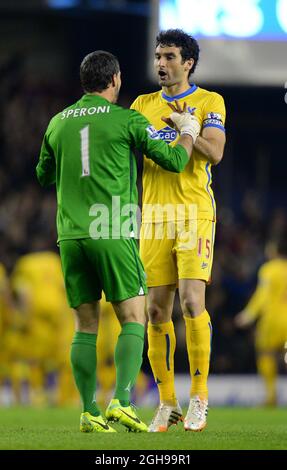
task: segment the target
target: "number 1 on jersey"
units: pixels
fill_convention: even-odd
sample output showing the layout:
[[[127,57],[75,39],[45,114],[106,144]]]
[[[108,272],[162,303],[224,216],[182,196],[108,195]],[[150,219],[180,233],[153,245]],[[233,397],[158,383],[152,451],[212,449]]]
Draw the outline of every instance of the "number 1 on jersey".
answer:
[[[81,151],[82,171],[82,175],[80,176],[89,176],[90,174],[89,153],[89,124],[79,131],[81,136]]]

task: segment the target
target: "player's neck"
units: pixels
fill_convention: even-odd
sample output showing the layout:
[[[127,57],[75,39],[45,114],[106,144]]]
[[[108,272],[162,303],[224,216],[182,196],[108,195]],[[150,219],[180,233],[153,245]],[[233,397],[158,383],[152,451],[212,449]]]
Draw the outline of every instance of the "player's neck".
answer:
[[[169,87],[165,87],[165,86],[162,87],[162,91],[168,96],[171,97],[179,95],[183,93],[189,89],[190,88],[190,84],[187,82],[183,82],[185,83],[181,83],[173,85]]]
[[[100,92],[93,92],[89,94],[96,96],[99,96],[103,98],[104,98],[112,103],[114,102],[114,94],[110,88],[108,88]]]

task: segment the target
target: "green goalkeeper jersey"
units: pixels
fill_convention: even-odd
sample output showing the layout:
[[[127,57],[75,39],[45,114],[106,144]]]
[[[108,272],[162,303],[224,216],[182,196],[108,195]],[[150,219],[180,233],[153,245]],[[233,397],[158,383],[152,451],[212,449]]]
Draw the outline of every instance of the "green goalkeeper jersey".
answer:
[[[133,218],[138,201],[136,182],[137,176],[136,160],[132,150],[138,149],[167,171],[179,172],[183,170],[189,159],[187,152],[181,145],[170,147],[160,138],[156,131],[145,118],[137,111],[123,108],[98,95],[86,94],[77,102],[52,118],[44,136],[39,160],[36,170],[39,183],[44,186],[56,183],[58,211],[57,209],[57,219],[58,241],[70,239],[97,238],[97,233],[101,233],[101,238],[119,238],[133,232]],[[154,192],[158,190],[154,181]],[[128,228],[125,233],[122,227]]]

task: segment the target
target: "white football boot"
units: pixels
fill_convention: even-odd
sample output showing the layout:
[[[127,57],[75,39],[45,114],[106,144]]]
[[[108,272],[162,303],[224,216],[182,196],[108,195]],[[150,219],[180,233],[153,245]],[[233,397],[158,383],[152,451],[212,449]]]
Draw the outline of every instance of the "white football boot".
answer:
[[[178,421],[183,421],[182,409],[177,401],[176,406],[172,406],[161,403],[148,429],[148,432],[167,432],[170,426],[178,423]]]
[[[201,431],[205,428],[207,423],[208,403],[207,399],[201,399],[198,395],[190,399],[189,407],[186,416],[184,420],[184,427],[186,431],[192,431],[197,432]]]

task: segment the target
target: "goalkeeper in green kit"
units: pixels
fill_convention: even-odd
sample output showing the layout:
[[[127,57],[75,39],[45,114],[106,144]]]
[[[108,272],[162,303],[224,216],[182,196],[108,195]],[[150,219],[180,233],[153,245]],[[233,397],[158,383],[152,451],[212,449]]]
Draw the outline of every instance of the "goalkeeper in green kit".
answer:
[[[177,146],[171,148],[165,143],[146,119],[136,111],[122,108],[116,104],[121,84],[120,68],[116,57],[106,51],[96,51],[86,56],[80,66],[80,79],[85,94],[81,99],[52,118],[43,139],[39,162],[36,169],[39,182],[44,186],[56,183],[57,199],[57,219],[58,241],[67,295],[70,306],[75,309],[76,329],[71,348],[71,360],[73,375],[83,403],[83,411],[80,418],[80,430],[84,432],[116,432],[107,422],[118,421],[131,431],[147,431],[147,426],[139,418],[130,402],[130,393],[141,367],[144,339],[146,282],[143,266],[139,257],[132,211],[137,204],[136,171],[136,160],[132,150],[138,149],[167,171],[181,172],[189,160],[194,142],[201,128],[194,117],[177,106],[171,106],[173,113],[166,119],[174,124],[181,133]],[[102,290],[113,306],[122,327],[115,350],[116,386],[114,395],[103,418],[96,402],[96,344],[100,301]]]

